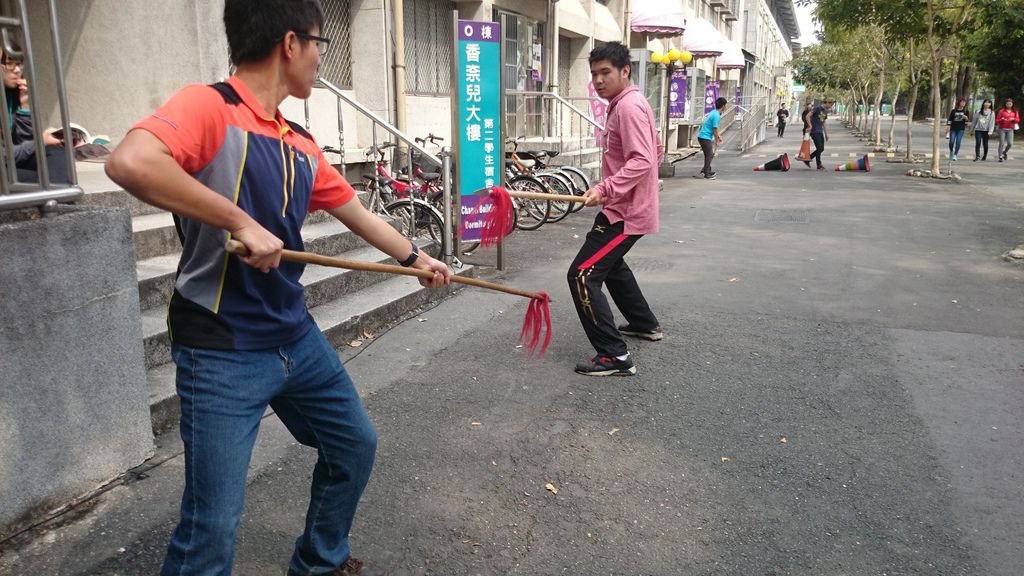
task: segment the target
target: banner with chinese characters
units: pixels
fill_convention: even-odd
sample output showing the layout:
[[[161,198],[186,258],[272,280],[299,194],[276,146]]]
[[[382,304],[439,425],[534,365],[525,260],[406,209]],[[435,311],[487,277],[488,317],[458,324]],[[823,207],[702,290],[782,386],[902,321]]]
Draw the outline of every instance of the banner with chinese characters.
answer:
[[[704,114],[706,115],[715,110],[715,102],[719,96],[719,81],[707,81],[705,88],[705,99]]]
[[[686,98],[687,86],[687,79],[685,70],[681,69],[674,69],[671,77],[669,93],[669,100],[668,117],[672,120],[680,120],[688,117],[686,108],[687,102]]]
[[[456,145],[456,163],[460,196],[461,220],[460,233],[463,240],[476,240],[480,238],[480,227],[484,218],[476,209],[483,196],[476,191],[502,183],[504,168],[504,150],[501,127],[501,78],[500,23],[459,20],[457,24],[457,89],[453,97],[453,108],[457,114]]]

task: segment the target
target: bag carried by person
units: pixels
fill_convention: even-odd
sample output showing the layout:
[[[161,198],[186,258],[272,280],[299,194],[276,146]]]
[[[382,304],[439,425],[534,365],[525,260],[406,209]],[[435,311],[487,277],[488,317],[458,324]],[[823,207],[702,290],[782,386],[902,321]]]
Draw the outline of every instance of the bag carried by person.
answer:
[[[800,161],[808,161],[811,159],[810,144],[811,139],[809,134],[804,134],[802,142],[798,153],[796,159]]]

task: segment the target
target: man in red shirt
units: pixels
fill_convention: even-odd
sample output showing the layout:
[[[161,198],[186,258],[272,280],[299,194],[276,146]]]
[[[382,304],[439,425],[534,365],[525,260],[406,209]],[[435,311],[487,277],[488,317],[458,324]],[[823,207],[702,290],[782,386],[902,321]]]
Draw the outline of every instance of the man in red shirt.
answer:
[[[593,83],[598,95],[609,101],[607,123],[602,133],[603,163],[603,180],[583,195],[587,206],[603,206],[568,272],[568,284],[583,327],[597,354],[591,359],[577,363],[576,373],[592,376],[629,376],[637,372],[622,335],[655,341],[663,338],[661,327],[638,286],[635,275],[622,258],[643,235],[658,232],[658,165],[662,152],[651,108],[642,94],[630,81],[630,58],[628,50],[621,43],[613,42],[592,50],[589,57]],[[613,315],[602,289],[604,284],[627,322],[616,328]]]
[[[437,287],[448,283],[451,272],[361,205],[352,188],[323,156],[315,140],[299,126],[284,119],[278,108],[285,97],[309,98],[328,39],[320,36],[325,20],[320,0],[225,0],[224,21],[231,58],[238,72],[227,81],[211,86],[189,85],[133,128],[105,164],[108,175],[137,198],[174,213],[183,247],[168,316],[181,408],[181,434],[185,449],[185,481],[180,522],[173,533],[161,575],[230,575],[232,568],[236,532],[243,509],[247,470],[260,423],[268,404],[298,441],[318,451],[304,533],[296,542],[288,572],[291,576],[384,574],[351,557],[348,537],[356,507],[371,473],[377,434],[342,363],[305,308],[301,264],[281,261],[282,249],[302,250],[301,226],[308,211],[324,209],[377,248],[405,265],[435,272],[423,285]],[[244,243],[250,255],[241,258],[228,255],[223,247],[229,237]]]

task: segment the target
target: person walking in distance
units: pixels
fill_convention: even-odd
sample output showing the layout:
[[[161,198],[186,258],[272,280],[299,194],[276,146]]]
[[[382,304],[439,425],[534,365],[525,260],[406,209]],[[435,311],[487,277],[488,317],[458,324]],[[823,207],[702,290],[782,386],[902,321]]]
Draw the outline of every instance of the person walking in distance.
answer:
[[[308,99],[330,40],[321,36],[326,17],[319,0],[225,0],[223,21],[235,74],[221,84],[185,86],[154,113],[136,124],[105,163],[109,177],[139,199],[174,213],[183,248],[167,317],[181,405],[180,429],[184,447],[185,480],[180,521],[173,532],[161,572],[162,576],[228,576],[232,572],[236,535],[243,509],[248,467],[261,420],[269,405],[298,442],[318,450],[303,534],[294,543],[288,575],[372,576],[385,573],[350,556],[349,534],[356,508],[371,473],[378,439],[344,365],[305,307],[301,264],[281,261],[282,249],[303,250],[301,227],[308,211],[325,210],[375,247],[405,265],[434,273],[423,285],[437,288],[449,282],[451,273],[445,265],[422,252],[388,224],[365,209],[351,187],[323,155],[313,137],[299,125],[285,120],[278,108],[286,96]],[[238,257],[224,251],[228,238],[243,243],[249,255]]]
[[[602,207],[567,273],[569,288],[582,326],[597,354],[593,358],[577,363],[575,372],[589,376],[628,376],[636,373],[636,367],[624,341],[623,335],[654,341],[663,339],[662,330],[624,257],[643,235],[658,232],[658,167],[662,151],[652,111],[645,97],[630,81],[631,68],[629,51],[622,43],[612,42],[592,50],[589,57],[593,84],[599,96],[609,101],[607,121],[602,136],[604,150],[602,180],[583,195],[585,205]],[[616,327],[611,309],[602,289],[606,283],[612,299],[624,317],[627,324]]]
[[[706,117],[698,134],[698,142],[702,150],[704,158],[704,165],[700,173],[706,179],[712,180],[716,178],[716,173],[712,170],[711,163],[715,153],[715,146],[719,145],[723,142],[718,130],[721,118],[721,112],[727,104],[727,100],[723,97],[719,97],[715,103],[715,110],[711,111]]]
[[[811,127],[810,115],[813,111],[814,107],[812,98],[808,97],[805,102],[801,112],[801,120],[803,125],[802,132],[803,135],[809,134]]]
[[[834,102],[832,98],[825,98],[820,105],[814,108],[809,116],[811,138],[815,146],[815,150],[811,153],[811,157],[816,163],[817,170],[825,170],[822,161],[822,157],[825,147],[825,143],[829,138],[826,123],[828,118],[828,114]],[[805,163],[809,166],[809,161]]]
[[[950,113],[947,120],[949,135],[949,142],[950,158],[953,162],[958,160],[958,154],[967,124],[970,120],[970,114],[967,108],[967,100],[962,98],[957,103],[955,107]]]
[[[989,138],[995,127],[993,104],[991,99],[985,99],[981,107],[975,116],[972,123],[972,128],[974,132],[976,144],[974,162],[979,160],[986,161],[989,149]]]
[[[783,137],[788,120],[789,112],[783,103],[780,108],[777,112],[777,134],[779,138]]]
[[[995,119],[996,127],[999,131],[999,146],[998,150],[999,162],[1007,161],[1009,152],[1012,147],[1014,139],[1014,131],[1019,129],[1020,116],[1018,111],[1015,107],[1012,99],[1007,98],[1003,106],[998,112]]]

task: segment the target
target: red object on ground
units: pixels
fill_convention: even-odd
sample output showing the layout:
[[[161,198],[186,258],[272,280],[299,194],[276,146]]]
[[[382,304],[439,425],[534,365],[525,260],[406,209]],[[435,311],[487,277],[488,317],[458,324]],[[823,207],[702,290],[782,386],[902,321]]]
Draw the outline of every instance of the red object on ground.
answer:
[[[480,242],[482,247],[489,247],[496,246],[501,239],[511,233],[514,224],[512,199],[507,190],[502,187],[494,186],[489,189],[487,197],[478,204],[476,209],[479,214],[483,206],[490,204],[491,208],[483,218],[483,223],[480,228],[481,234]]]
[[[538,292],[536,297],[532,298],[527,311],[519,338],[518,343],[526,348],[530,355],[539,357],[544,355],[552,337],[552,328],[550,308],[550,297],[544,292]]]

